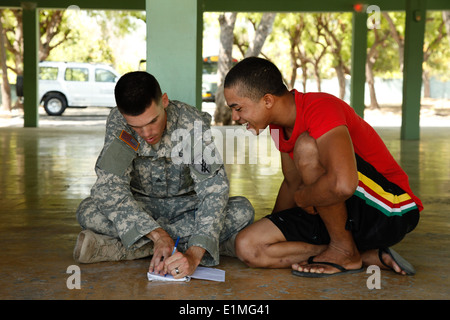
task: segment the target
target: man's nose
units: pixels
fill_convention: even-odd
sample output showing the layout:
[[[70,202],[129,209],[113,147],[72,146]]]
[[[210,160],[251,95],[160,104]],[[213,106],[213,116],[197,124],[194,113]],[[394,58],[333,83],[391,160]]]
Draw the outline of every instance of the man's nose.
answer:
[[[147,138],[151,136],[152,136],[152,131],[150,126],[145,126],[141,128],[141,132],[140,132],[142,137]]]
[[[231,109],[232,113],[232,120],[234,121],[238,121],[240,118],[237,111],[233,108]]]

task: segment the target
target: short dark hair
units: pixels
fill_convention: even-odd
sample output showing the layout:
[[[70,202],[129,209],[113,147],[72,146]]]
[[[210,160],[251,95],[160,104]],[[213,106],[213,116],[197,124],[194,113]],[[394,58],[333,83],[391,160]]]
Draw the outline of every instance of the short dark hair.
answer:
[[[281,73],[277,67],[271,62],[265,59],[254,57],[249,57],[242,60],[231,69],[226,76],[224,82],[224,88],[237,87],[240,95],[251,99],[254,101],[258,101],[266,94],[271,94],[276,96],[280,96],[286,93],[287,89],[283,81]]]
[[[159,103],[162,96],[160,85],[154,76],[144,71],[135,71],[127,73],[120,78],[115,87],[115,91],[114,91],[116,103],[119,110],[122,114],[133,116],[137,116],[141,114],[154,102]]]

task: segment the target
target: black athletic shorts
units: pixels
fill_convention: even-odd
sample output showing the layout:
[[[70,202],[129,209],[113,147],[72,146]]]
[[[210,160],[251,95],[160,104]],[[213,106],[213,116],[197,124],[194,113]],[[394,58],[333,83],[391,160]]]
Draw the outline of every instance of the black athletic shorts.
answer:
[[[389,247],[401,241],[407,233],[411,232],[417,225],[419,220],[419,210],[417,206],[408,194],[395,184],[391,183],[372,166],[356,155],[359,182],[356,192],[346,202],[348,216],[346,225],[346,229],[351,231],[358,249],[362,251]],[[309,214],[299,207],[290,209],[265,216],[278,227],[288,241],[300,241],[315,244],[328,244],[330,240],[326,227],[318,214],[314,215]]]

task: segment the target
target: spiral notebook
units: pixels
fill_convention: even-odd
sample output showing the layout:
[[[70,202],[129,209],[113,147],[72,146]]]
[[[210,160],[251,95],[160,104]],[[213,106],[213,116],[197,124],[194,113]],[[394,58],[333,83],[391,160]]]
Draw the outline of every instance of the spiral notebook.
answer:
[[[225,281],[225,271],[223,270],[212,268],[202,267],[198,267],[195,271],[191,276],[187,276],[180,279],[175,279],[172,275],[168,274],[165,276],[159,275],[152,273],[147,272],[147,277],[149,281],[155,281],[178,282],[188,282],[192,279],[198,279],[214,281],[223,282]]]

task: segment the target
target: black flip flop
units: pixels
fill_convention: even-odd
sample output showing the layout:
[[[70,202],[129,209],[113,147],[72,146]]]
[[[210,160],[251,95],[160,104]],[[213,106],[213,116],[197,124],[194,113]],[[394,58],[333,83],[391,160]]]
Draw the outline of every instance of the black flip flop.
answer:
[[[416,272],[415,268],[406,260],[402,257],[394,250],[391,248],[381,248],[378,253],[379,259],[383,265],[392,270],[395,272],[395,270],[393,269],[384,262],[382,258],[382,253],[387,253],[402,270],[405,271],[406,275],[414,275]]]
[[[329,262],[319,262],[313,261],[313,260],[315,256],[311,256],[308,260],[308,264],[313,264],[317,265],[320,264],[324,265],[331,266],[339,270],[339,272],[328,274],[330,273],[317,273],[305,272],[294,270],[292,270],[292,274],[296,276],[302,277],[317,278],[323,278],[338,275],[357,273],[364,271],[364,268],[349,270],[337,264]]]

